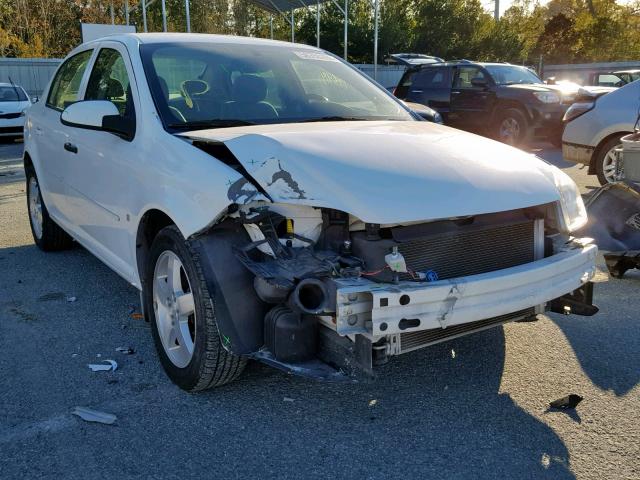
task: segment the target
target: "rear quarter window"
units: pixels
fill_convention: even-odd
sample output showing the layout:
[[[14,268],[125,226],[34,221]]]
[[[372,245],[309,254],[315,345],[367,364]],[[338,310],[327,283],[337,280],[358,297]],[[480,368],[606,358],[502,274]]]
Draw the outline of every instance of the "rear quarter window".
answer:
[[[401,99],[405,99],[407,96],[409,90],[412,85],[414,77],[417,72],[415,71],[409,71],[404,74],[394,92],[395,96]]]

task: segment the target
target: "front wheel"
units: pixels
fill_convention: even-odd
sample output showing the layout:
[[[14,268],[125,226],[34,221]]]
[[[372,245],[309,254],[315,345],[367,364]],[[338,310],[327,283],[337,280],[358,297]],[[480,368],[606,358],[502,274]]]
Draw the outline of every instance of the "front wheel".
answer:
[[[72,238],[59,226],[50,218],[48,211],[43,200],[39,183],[33,167],[26,167],[27,203],[30,225],[33,238],[36,245],[43,251],[54,251],[63,250],[71,247],[73,243]]]
[[[515,146],[520,146],[526,143],[529,138],[528,124],[525,116],[519,109],[511,108],[498,113],[496,117],[495,128],[494,126],[496,139],[504,143]]]
[[[228,383],[238,377],[246,365],[246,359],[232,354],[223,348],[216,320],[213,298],[208,290],[197,255],[175,226],[169,226],[160,231],[151,246],[145,279],[144,294],[145,309],[152,325],[153,338],[163,367],[170,379],[181,388],[188,391],[198,391]]]

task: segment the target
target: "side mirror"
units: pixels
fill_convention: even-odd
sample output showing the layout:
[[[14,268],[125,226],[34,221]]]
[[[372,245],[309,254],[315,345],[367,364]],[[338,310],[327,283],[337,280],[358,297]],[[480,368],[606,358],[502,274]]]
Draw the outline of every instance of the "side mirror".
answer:
[[[482,88],[487,87],[488,83],[486,79],[481,77],[475,77],[471,79],[471,85],[474,87]]]
[[[61,121],[64,125],[77,128],[109,132],[119,136],[127,140],[132,140],[135,133],[135,123],[128,119],[121,116],[118,109],[114,103],[104,100],[88,100],[74,103],[65,108],[61,115]]]
[[[556,83],[556,77],[549,77],[545,80],[545,84],[551,85],[555,85]]]

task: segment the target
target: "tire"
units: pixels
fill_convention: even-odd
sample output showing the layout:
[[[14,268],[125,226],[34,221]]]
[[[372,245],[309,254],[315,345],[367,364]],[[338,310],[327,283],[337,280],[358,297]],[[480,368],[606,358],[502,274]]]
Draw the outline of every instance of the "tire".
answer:
[[[529,126],[525,115],[518,109],[512,108],[498,112],[494,126],[494,133],[496,140],[515,146],[520,146],[524,145],[528,142],[530,137]]]
[[[620,134],[609,139],[597,148],[596,152],[593,159],[595,170],[599,183],[603,186],[609,183],[612,183],[617,180],[614,177],[615,169],[615,165],[611,156],[612,152],[617,146],[621,144],[620,140],[624,134]],[[620,179],[624,178],[624,173],[622,173],[622,177]]]
[[[246,364],[246,358],[234,355],[223,348],[215,316],[215,306],[203,275],[198,256],[190,244],[174,225],[161,230],[154,240],[149,253],[143,289],[143,295],[145,311],[151,324],[154,341],[161,363],[168,377],[182,389],[193,392],[221,386],[234,380],[242,373]]]
[[[557,134],[552,134],[548,139],[549,142],[556,148],[562,148],[562,131],[559,135]]]
[[[71,248],[73,244],[73,239],[59,226],[51,219],[41,194],[38,180],[34,168],[29,166],[25,169],[26,177],[27,207],[32,235],[35,243],[42,251],[58,251]]]

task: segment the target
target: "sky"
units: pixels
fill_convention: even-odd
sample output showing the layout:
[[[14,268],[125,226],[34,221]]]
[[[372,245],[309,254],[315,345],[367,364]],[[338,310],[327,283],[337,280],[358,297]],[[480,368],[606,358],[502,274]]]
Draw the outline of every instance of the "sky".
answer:
[[[500,0],[500,13],[501,15],[510,7],[513,2],[513,0]],[[495,3],[491,0],[486,0],[482,2],[489,10],[493,11],[495,7],[494,8]],[[539,3],[542,5],[546,4],[550,0],[539,0]]]

